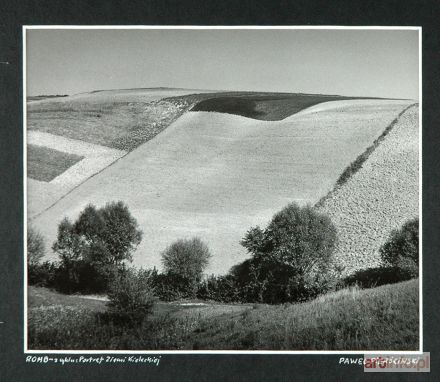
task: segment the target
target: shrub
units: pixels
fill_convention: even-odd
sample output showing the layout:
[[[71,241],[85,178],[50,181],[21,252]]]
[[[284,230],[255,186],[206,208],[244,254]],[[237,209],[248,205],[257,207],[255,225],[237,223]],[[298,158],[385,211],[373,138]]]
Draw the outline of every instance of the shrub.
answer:
[[[88,205],[81,213],[78,219],[73,223],[66,218],[61,221],[58,227],[58,237],[52,248],[61,257],[60,271],[57,278],[58,289],[67,292],[79,291],[84,292],[102,292],[106,290],[108,282],[117,268],[123,266],[124,262],[132,260],[132,253],[141,241],[142,233],[138,228],[136,220],[132,217],[126,205],[122,202],[107,203],[103,208],[98,209],[92,205]]]
[[[27,233],[27,262],[28,266],[32,266],[38,264],[44,255],[45,248],[43,236],[31,226],[28,226]]]
[[[245,288],[246,299],[263,302],[275,303],[306,300],[326,291],[332,287],[334,280],[332,273],[334,266],[332,254],[336,241],[336,229],[331,221],[327,216],[317,212],[311,206],[301,207],[293,203],[287,206],[273,217],[266,229],[256,227],[249,230],[241,243],[252,254],[252,258],[233,268],[232,273],[235,277],[240,288]]]
[[[145,316],[151,313],[156,299],[154,294],[153,279],[153,271],[140,269],[121,269],[110,282],[108,296],[110,300],[108,304],[109,310],[109,314],[117,321],[115,322],[138,324],[145,318]]]
[[[166,249],[162,254],[162,262],[166,273],[181,285],[185,286],[186,291],[190,296],[194,296],[196,292],[197,284],[201,279],[204,270],[208,264],[211,255],[209,249],[206,244],[202,242],[199,238],[196,237],[189,240],[178,240]]]
[[[415,218],[405,223],[400,230],[394,230],[385,244],[380,248],[380,252],[382,260],[386,266],[390,266],[408,273],[413,277],[418,277],[419,245],[419,219]]]

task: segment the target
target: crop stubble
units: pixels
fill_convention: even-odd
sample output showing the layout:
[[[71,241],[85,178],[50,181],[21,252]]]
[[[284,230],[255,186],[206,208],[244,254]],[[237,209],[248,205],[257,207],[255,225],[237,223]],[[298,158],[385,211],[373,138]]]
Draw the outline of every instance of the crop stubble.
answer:
[[[345,267],[344,274],[351,274],[357,270],[380,266],[379,247],[384,244],[392,230],[400,228],[406,221],[418,216],[419,210],[419,147],[418,106],[413,106],[403,114],[390,132],[369,157],[360,170],[351,177],[347,182],[328,197],[319,208],[330,216],[337,228],[339,241],[335,255],[338,263]]]

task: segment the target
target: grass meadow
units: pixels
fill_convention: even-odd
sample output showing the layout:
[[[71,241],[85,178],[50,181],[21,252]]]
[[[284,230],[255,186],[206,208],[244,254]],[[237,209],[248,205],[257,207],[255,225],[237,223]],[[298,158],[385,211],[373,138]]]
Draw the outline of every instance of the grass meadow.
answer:
[[[305,303],[272,306],[260,304],[229,305],[215,304],[193,307],[162,303],[138,326],[120,325],[109,322],[104,313],[105,302],[95,302],[77,297],[67,297],[33,287],[29,292],[28,337],[30,349],[77,350],[93,349],[144,350],[201,350],[205,349],[222,350],[411,350],[417,350],[419,345],[418,280],[411,280],[406,282],[369,289],[350,288],[331,293]]]

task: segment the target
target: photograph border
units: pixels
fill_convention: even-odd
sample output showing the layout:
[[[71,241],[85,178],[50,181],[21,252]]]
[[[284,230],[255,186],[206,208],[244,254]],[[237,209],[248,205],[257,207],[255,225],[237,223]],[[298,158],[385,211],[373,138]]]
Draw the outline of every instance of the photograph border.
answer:
[[[423,174],[422,169],[422,112],[423,108],[422,79],[422,26],[327,26],[321,25],[299,26],[291,25],[287,26],[235,25],[228,26],[196,25],[22,25],[22,72],[23,86],[22,90],[23,100],[23,225],[23,294],[24,298],[23,313],[24,327],[23,348],[25,354],[172,354],[176,355],[183,354],[195,355],[200,354],[206,354],[211,355],[215,354],[280,355],[288,355],[292,354],[307,355],[365,354],[374,352],[384,354],[423,354],[423,258],[422,253],[423,233],[423,219],[422,210],[423,206],[422,193]],[[26,241],[27,233],[27,145],[26,133],[27,129],[26,87],[27,79],[26,50],[26,31],[31,30],[58,30],[64,30],[179,30],[304,30],[418,30],[418,39],[419,71],[418,75],[419,85],[418,91],[419,95],[419,174],[419,270],[419,349],[412,351],[404,351],[373,349],[357,350],[293,350],[289,351],[279,350],[155,350],[37,350],[28,349],[28,334],[27,321],[28,317],[27,268],[27,245]]]

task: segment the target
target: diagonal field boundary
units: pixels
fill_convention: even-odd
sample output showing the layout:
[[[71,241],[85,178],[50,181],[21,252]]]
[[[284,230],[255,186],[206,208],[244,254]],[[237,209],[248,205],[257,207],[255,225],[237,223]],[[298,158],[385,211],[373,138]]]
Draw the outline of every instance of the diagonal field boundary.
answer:
[[[83,159],[72,166],[64,172],[49,182],[48,184],[55,186],[59,189],[67,190],[76,187],[92,176],[127,154],[126,151],[114,149],[73,139],[63,137],[48,133],[36,131],[29,131],[27,137],[27,143],[37,146],[50,148],[56,150],[85,157]]]

